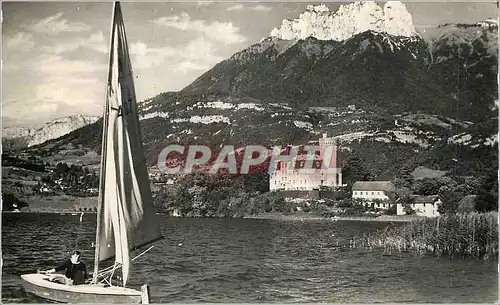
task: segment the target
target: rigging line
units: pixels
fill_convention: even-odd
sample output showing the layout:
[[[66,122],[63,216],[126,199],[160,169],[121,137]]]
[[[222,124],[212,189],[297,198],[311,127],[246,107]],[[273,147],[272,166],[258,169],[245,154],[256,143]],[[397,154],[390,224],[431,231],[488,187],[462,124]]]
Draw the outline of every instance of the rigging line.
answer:
[[[145,254],[147,252],[151,250],[154,246],[154,244],[147,249],[130,260],[133,261],[134,261]],[[115,265],[112,265],[108,267],[101,270],[100,271],[99,273],[104,273],[109,271],[114,268],[115,268]],[[118,269],[121,265],[121,263],[118,263],[117,267]]]
[[[111,285],[112,280],[115,270],[117,270],[117,262],[115,261],[113,266],[113,270],[112,268],[111,273],[109,277],[109,282]]]

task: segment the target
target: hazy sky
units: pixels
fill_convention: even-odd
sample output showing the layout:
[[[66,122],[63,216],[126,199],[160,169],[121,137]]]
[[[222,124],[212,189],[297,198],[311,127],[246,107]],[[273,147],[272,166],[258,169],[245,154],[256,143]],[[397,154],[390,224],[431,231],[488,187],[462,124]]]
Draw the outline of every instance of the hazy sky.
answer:
[[[108,44],[112,7],[112,3],[68,2],[2,2],[3,26],[2,31],[3,65],[2,116],[3,126],[38,126],[47,121],[59,117],[75,114],[101,115],[104,101]],[[122,8],[135,76],[137,97],[140,101],[162,92],[180,90],[217,63],[265,37],[286,18],[295,18],[310,4],[319,4],[320,2],[297,3],[289,2],[225,2],[141,3],[123,2]],[[474,22],[497,16],[495,3],[424,3],[408,2],[407,7],[418,30],[449,22]],[[327,3],[333,11],[338,7],[339,3]]]

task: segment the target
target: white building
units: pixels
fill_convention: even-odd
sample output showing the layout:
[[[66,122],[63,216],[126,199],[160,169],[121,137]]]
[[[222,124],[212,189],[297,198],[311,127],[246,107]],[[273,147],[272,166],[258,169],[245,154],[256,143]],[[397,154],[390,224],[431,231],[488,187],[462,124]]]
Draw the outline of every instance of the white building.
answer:
[[[276,171],[270,175],[270,190],[301,190],[305,191],[317,189],[322,186],[329,187],[337,187],[342,186],[342,176],[341,169],[337,167],[337,149],[333,138],[329,138],[324,134],[318,141],[320,149],[319,155],[314,155],[313,168],[305,170],[306,155],[298,155],[290,161],[284,161],[276,160]],[[328,168],[322,167],[325,156],[330,158],[329,164]]]
[[[439,216],[438,207],[442,202],[438,195],[424,196],[416,195],[412,195],[413,203],[408,206],[415,211],[416,216],[435,217]],[[396,208],[397,210],[397,215],[405,215],[406,213],[403,203],[398,199]]]
[[[386,209],[390,208],[390,202],[388,202],[390,198],[389,193],[395,191],[395,187],[391,181],[358,181],[353,184],[352,191],[352,199],[362,199],[368,202],[373,202],[374,200],[378,200],[383,201],[376,204],[375,208]]]

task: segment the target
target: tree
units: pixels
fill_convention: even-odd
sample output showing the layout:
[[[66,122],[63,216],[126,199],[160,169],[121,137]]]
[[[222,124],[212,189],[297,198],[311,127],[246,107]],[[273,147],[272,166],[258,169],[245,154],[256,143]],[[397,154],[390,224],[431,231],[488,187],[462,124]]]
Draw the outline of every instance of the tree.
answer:
[[[64,173],[68,172],[69,168],[67,164],[65,163],[59,162],[56,166],[56,172],[60,173]]]
[[[387,215],[396,215],[397,213],[397,206],[396,204],[392,204],[390,208],[387,211]]]
[[[47,176],[43,176],[41,179],[41,182],[47,183],[47,184],[51,185],[53,181],[52,176],[53,175],[45,175]]]
[[[431,178],[425,178],[423,179],[417,180],[414,182],[413,189],[413,193],[426,196],[429,195],[437,194],[438,191],[441,186],[438,182],[437,179]]]
[[[399,188],[404,187],[408,188],[412,188],[414,183],[414,178],[412,174],[413,170],[408,166],[403,166],[400,171],[400,173],[397,178],[395,182],[396,186]]]
[[[96,188],[99,187],[100,179],[100,178],[95,171],[92,171],[92,187]]]
[[[444,176],[437,178],[426,178],[420,179],[415,181],[412,188],[414,194],[424,195],[425,196],[432,195],[436,195],[442,187],[447,186],[453,188],[457,188],[458,186],[457,182],[451,177]],[[473,184],[470,186],[464,186],[467,190],[467,192],[473,192]]]
[[[366,169],[360,157],[354,154],[349,156],[342,166],[342,170],[343,180],[347,183],[349,190],[355,182],[358,181],[364,181],[373,180],[373,178],[370,174]]]
[[[10,193],[6,193],[2,194],[2,210],[5,211],[11,211],[15,209],[19,209],[30,206],[27,203],[17,198],[17,197]],[[15,204],[18,207],[14,207]]]
[[[399,198],[403,201],[408,201],[412,194],[411,189],[407,187],[403,187],[396,189],[395,193],[397,198]]]
[[[276,212],[280,212],[282,213],[286,212],[290,212],[289,206],[284,199],[285,198],[280,197],[276,196],[278,197],[274,197],[273,200],[270,201],[270,204],[272,211]]]
[[[333,193],[334,199],[340,200],[345,199],[349,199],[352,197],[351,192],[352,189],[346,186],[342,186],[334,191]]]
[[[353,206],[353,200],[350,198],[346,198],[339,200],[337,203],[337,207],[340,208],[349,208]]]
[[[266,196],[268,193],[264,194],[261,194],[257,196],[250,199],[249,201],[250,205],[248,209],[248,213],[251,215],[262,213],[270,212],[271,211],[271,207],[269,203],[269,199]]]
[[[457,213],[460,200],[464,197],[462,193],[457,191],[453,188],[445,186],[440,189],[439,194],[442,200],[442,204],[438,206],[438,212],[441,214],[453,214]]]
[[[477,211],[481,212],[485,212],[494,210],[498,210],[498,186],[497,167],[493,167],[488,173],[488,174],[483,180],[479,188],[478,196],[475,203]]]
[[[347,216],[359,216],[364,215],[364,213],[370,210],[370,208],[366,206],[366,202],[362,201],[352,200],[353,204],[349,207],[346,207],[343,214]]]

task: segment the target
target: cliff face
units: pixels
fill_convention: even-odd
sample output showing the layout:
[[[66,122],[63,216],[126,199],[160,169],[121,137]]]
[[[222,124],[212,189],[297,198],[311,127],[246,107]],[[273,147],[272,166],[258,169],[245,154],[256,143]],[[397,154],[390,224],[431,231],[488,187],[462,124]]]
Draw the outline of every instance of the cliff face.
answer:
[[[270,36],[286,40],[301,39],[312,37],[322,40],[331,40],[342,41],[350,38],[357,34],[369,31],[384,32],[390,35],[410,37],[417,35],[410,13],[406,9],[405,5],[399,1],[387,1],[382,8],[374,1],[359,1],[346,5],[341,5],[337,11],[331,12],[327,6],[323,4],[315,6],[309,5],[304,13],[301,14],[297,19],[289,20],[283,20],[281,27],[272,29]]]
[[[42,127],[37,129],[22,127],[10,127],[2,129],[2,135],[4,139],[11,140],[16,140],[23,141],[28,147],[40,144],[52,139],[58,138],[82,127],[96,122],[100,118],[95,116],[86,116],[78,114],[79,115],[70,116],[56,119],[46,123]]]

